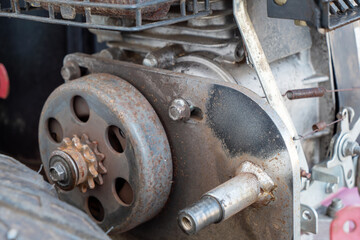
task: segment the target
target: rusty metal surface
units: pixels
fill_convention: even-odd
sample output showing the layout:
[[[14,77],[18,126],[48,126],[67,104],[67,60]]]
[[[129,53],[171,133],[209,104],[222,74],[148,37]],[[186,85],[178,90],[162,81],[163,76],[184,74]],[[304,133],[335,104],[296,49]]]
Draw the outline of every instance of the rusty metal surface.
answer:
[[[286,141],[288,148],[291,160],[293,163],[293,171],[300,172],[300,167],[308,171],[308,166],[304,152],[301,143],[298,141],[292,141],[298,135],[292,119],[286,107],[283,99],[268,61],[248,13],[247,6],[247,0],[233,0],[233,13],[247,51],[249,59],[256,72],[266,98],[268,102],[281,118],[291,136],[291,140]],[[293,213],[293,225],[294,239],[299,239],[301,231],[300,228],[300,218],[299,211],[295,210]],[[298,178],[294,178],[293,184],[294,192],[294,204],[295,208],[298,208],[300,204],[300,196],[299,191],[301,187],[301,183]]]
[[[294,173],[293,166],[297,163],[292,162],[288,150],[291,137],[286,128],[272,108],[259,97],[247,89],[234,84],[222,83],[206,79],[159,69],[150,68],[130,63],[100,58],[83,54],[71,54],[66,57],[64,62],[73,61],[90,73],[107,73],[119,76],[133,85],[146,97],[157,113],[166,131],[172,151],[174,170],[174,175],[172,191],[168,201],[164,208],[158,216],[151,220],[126,233],[119,235],[111,235],[115,239],[250,239],[291,239],[293,235],[293,213],[299,210],[294,207],[294,191],[293,182],[295,178],[300,178],[300,171]],[[188,237],[178,228],[176,218],[178,211],[199,199],[206,192],[225,182],[236,174],[236,170],[243,161],[250,161],[260,166],[274,181],[277,187],[274,196],[275,200],[267,206],[251,207],[234,216],[223,223],[213,225],[194,236]],[[202,112],[202,117],[191,116],[187,122],[171,120],[168,114],[168,108],[172,100],[180,97],[185,99]]]
[[[326,92],[326,89],[321,87],[317,87],[319,88],[312,88],[300,89],[288,90],[285,94],[288,99],[291,100],[306,98],[319,97],[323,97]]]
[[[146,20],[158,20],[166,16],[169,10],[171,5],[175,0],[167,2],[157,4],[142,8],[141,10],[142,18]],[[136,12],[132,10],[127,10],[115,9],[107,8],[95,7],[91,9],[91,13],[95,15],[108,16],[116,17],[123,16],[135,18]],[[149,2],[155,2],[152,0],[141,0],[137,1],[133,0],[93,0],[89,2],[100,3],[106,3],[120,5],[128,5],[141,4]],[[85,14],[85,10],[84,7],[77,6],[79,7],[74,7],[77,13]],[[40,5],[48,11],[48,4],[52,2],[50,0],[49,3],[41,2]],[[54,11],[60,12],[60,4],[53,4]],[[36,3],[39,1],[33,0],[29,0],[27,2],[32,3]],[[77,0],[75,1],[81,1]]]
[[[170,149],[165,132],[155,112],[140,92],[124,80],[108,74],[93,74],[64,84],[55,90],[50,96],[44,106],[39,125],[39,139],[41,155],[45,170],[48,175],[50,154],[61,145],[60,141],[54,141],[50,134],[51,130],[47,124],[49,119],[56,119],[62,127],[62,136],[66,137],[76,135],[80,136],[85,133],[91,139],[98,141],[98,150],[106,156],[103,163],[108,173],[103,175],[103,185],[98,186],[83,193],[77,188],[71,191],[58,190],[59,197],[63,200],[82,209],[95,219],[105,231],[114,226],[113,233],[129,230],[142,222],[149,220],[161,210],[167,199],[170,191],[172,176],[172,165]],[[72,107],[74,96],[81,96],[86,102],[90,111],[87,120],[79,119]],[[113,136],[109,131],[115,127],[119,129]],[[121,146],[113,147],[116,139],[120,142]]]
[[[52,152],[50,159],[50,166],[52,165],[51,160],[54,156],[54,160],[64,154],[71,162],[70,167],[72,166],[75,168],[71,171],[76,172],[77,177],[74,185],[78,186],[82,192],[86,192],[88,188],[93,189],[95,188],[95,182],[99,185],[103,185],[103,180],[102,175],[108,173],[102,162],[105,158],[105,155],[99,152],[98,147],[97,141],[90,141],[87,135],[83,134],[80,139],[76,134],[71,138],[65,137],[62,141],[60,146],[56,150]],[[55,184],[61,184],[61,181],[56,181]],[[72,188],[68,189],[72,191]],[[60,188],[65,189],[60,186]]]

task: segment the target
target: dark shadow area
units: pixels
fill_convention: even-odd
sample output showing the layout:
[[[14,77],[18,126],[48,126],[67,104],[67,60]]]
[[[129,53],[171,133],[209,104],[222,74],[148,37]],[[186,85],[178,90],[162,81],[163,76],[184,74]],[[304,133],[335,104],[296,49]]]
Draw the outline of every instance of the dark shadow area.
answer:
[[[38,169],[40,162],[40,157],[38,145],[38,123],[43,105],[51,92],[58,86],[63,83],[60,73],[64,56],[69,53],[76,52],[94,53],[105,47],[96,42],[96,37],[86,29],[77,28],[33,22],[15,19],[0,18],[0,63],[3,63],[7,69],[10,81],[10,94],[8,98],[4,100],[0,99],[0,152],[14,157],[25,163],[34,169]],[[41,11],[46,14],[45,10],[35,10]]]

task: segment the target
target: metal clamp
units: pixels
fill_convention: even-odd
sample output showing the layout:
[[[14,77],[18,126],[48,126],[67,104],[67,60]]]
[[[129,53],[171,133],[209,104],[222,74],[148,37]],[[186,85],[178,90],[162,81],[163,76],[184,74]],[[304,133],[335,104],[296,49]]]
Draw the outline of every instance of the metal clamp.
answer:
[[[350,124],[352,121],[354,114],[354,110],[351,108],[344,108],[339,115],[343,119],[340,123],[338,129],[338,133],[334,137],[330,145],[332,150],[330,154],[329,160],[325,163],[327,168],[332,168],[340,165],[343,170],[346,186],[350,188],[354,186],[355,178],[355,168],[353,162],[353,155],[358,154],[359,145],[356,140],[360,133],[360,117],[354,125],[352,129],[350,129]]]

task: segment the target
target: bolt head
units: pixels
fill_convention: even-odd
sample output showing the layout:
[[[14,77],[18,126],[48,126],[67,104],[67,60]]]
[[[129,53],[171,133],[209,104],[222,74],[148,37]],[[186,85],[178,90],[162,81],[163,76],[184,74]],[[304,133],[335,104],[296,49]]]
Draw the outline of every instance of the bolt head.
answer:
[[[169,108],[169,116],[172,120],[176,121],[180,121],[181,120],[185,121],[189,119],[191,114],[190,106],[187,102],[186,100],[179,98],[174,100],[173,100]]]
[[[143,64],[144,66],[153,67],[157,67],[158,63],[155,57],[151,55],[147,55],[143,60]]]
[[[61,75],[64,80],[67,81],[73,80],[79,78],[81,75],[81,71],[79,67],[76,63],[72,62],[70,62],[63,66],[61,70]]]
[[[65,166],[61,163],[60,162],[56,162],[53,166],[50,167],[49,171],[49,175],[52,181],[57,182],[63,181],[66,180],[67,176],[66,170]]]

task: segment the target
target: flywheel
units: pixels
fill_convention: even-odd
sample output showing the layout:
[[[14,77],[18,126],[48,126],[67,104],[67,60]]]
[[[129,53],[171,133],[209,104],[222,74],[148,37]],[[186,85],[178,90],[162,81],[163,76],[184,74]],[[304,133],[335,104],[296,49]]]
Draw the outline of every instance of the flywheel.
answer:
[[[160,212],[168,198],[170,192],[172,177],[172,162],[170,148],[165,131],[155,111],[146,99],[137,89],[127,82],[117,77],[107,74],[92,74],[64,84],[57,88],[49,97],[44,105],[39,124],[39,142],[42,161],[49,181],[54,184],[61,199],[85,211],[105,230],[113,227],[113,232],[124,232],[150,219]]]

